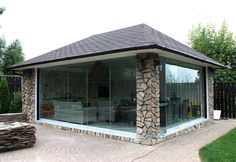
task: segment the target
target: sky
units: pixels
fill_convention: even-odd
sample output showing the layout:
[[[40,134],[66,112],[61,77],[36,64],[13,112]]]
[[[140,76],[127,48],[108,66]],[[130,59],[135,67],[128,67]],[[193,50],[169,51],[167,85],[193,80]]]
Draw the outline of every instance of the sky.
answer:
[[[26,60],[66,45],[75,42],[92,35],[114,30],[139,24],[144,23],[177,40],[187,45],[188,32],[192,29],[193,25],[200,23],[207,24],[212,24],[219,28],[225,18],[230,30],[236,35],[236,1],[232,0],[159,0],[72,0],[0,0],[0,7],[5,7],[6,11],[0,17],[0,36],[4,36],[8,43],[16,39],[21,41]]]

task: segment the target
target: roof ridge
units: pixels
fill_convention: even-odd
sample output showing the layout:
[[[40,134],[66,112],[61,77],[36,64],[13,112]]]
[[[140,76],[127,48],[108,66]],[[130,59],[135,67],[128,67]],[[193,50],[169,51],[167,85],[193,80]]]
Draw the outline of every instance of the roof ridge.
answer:
[[[145,24],[143,24],[144,36],[145,42],[147,43],[151,43],[151,44],[155,43],[156,44],[153,38],[152,34],[154,29],[151,27]]]

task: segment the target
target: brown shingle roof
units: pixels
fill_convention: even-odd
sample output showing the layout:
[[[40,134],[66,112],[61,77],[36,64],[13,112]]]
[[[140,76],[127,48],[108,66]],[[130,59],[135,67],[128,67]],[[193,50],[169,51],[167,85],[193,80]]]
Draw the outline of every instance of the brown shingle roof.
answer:
[[[95,35],[65,46],[44,54],[23,62],[18,64],[13,65],[12,68],[22,67],[50,62],[58,61],[62,60],[71,59],[82,57],[85,57],[102,54],[106,54],[123,51],[138,49],[142,49],[157,48],[170,51],[181,55],[197,59],[201,61],[216,65],[217,66],[224,66],[219,63],[196,51],[185,45],[162,33],[154,29],[149,26],[144,24],[139,24],[141,25],[137,25],[121,29],[100,34]]]

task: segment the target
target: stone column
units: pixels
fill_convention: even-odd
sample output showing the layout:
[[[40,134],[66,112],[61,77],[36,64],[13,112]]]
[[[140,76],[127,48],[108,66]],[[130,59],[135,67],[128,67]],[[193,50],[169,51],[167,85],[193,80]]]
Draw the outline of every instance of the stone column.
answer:
[[[137,134],[136,143],[148,145],[153,145],[157,143],[157,139],[159,138],[160,130],[160,117],[159,98],[160,94],[159,81],[159,72],[157,68],[156,70],[156,66],[159,65],[159,58],[158,54],[150,53],[140,53],[142,54],[137,54],[136,77],[137,99],[137,117],[136,122],[137,128],[136,132]]]
[[[214,85],[213,70],[209,68],[208,69],[208,90],[207,88],[208,92],[208,108],[209,118],[212,122],[213,121],[213,117],[214,105]]]
[[[23,73],[23,78],[22,95],[22,112],[27,114],[27,121],[32,122],[36,121],[35,120],[35,71],[34,69],[30,69],[28,70],[24,70]]]

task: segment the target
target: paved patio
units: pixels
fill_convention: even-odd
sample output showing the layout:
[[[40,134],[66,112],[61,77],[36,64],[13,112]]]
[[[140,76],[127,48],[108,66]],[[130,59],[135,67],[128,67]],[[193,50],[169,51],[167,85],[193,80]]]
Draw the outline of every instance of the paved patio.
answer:
[[[0,154],[0,161],[3,162],[15,161],[20,162],[32,162],[30,161],[39,162],[62,162],[66,161],[73,162],[77,162],[81,161],[84,162],[88,161],[105,162],[115,161],[122,162],[131,162],[135,161],[138,162],[153,161],[170,162],[174,161],[183,162],[195,162],[200,161],[198,154],[199,148],[214,140],[236,126],[236,120],[229,120],[223,121],[217,121],[212,125],[187,134],[161,143],[154,146],[144,146],[136,144],[97,137],[86,135],[82,135],[71,132],[54,129],[40,126],[37,126],[37,142],[35,146],[36,147],[3,153]]]

